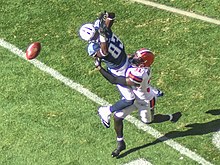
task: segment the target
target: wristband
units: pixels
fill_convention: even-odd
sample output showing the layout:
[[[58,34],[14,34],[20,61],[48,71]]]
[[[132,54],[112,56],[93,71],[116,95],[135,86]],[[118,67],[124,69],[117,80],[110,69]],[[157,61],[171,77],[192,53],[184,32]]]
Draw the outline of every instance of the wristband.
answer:
[[[100,52],[102,56],[108,56],[102,52],[102,49],[100,49]]]
[[[110,17],[106,18],[106,19],[110,20],[114,20],[116,18],[108,18]]]

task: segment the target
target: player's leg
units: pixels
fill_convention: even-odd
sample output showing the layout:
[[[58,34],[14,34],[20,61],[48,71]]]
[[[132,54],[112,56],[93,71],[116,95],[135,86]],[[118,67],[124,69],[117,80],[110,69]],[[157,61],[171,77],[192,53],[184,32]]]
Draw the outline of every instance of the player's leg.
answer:
[[[111,113],[115,112],[120,111],[120,110],[132,105],[134,101],[135,97],[135,96],[131,88],[129,87],[125,87],[118,85],[117,86],[119,90],[121,95],[122,95],[122,99],[118,101],[114,104],[111,106],[105,106],[101,107],[98,109],[98,113],[101,119],[102,124],[107,128],[111,127],[110,126],[110,117]]]
[[[132,87],[126,87],[119,85],[117,85],[117,87],[121,95],[121,100],[118,101],[110,107],[110,109],[111,113],[119,111],[127,107],[132,105],[134,103],[135,97],[135,96],[131,88]]]
[[[118,116],[114,116],[114,128],[116,133],[117,139],[117,147],[112,153],[112,157],[115,157],[119,155],[122,150],[126,149],[126,146],[123,135],[123,119],[121,118],[116,117]]]
[[[112,157],[117,157],[120,153],[122,150],[126,149],[126,145],[124,140],[123,129],[124,128],[123,123],[124,118],[128,115],[137,108],[133,105],[132,105],[126,108],[121,111],[115,112],[114,117],[114,127],[117,139],[117,145],[116,149],[112,152]]]
[[[137,106],[139,111],[139,115],[142,122],[148,124],[152,123],[154,119],[154,111],[156,100],[154,96],[148,103],[146,103],[138,102]]]

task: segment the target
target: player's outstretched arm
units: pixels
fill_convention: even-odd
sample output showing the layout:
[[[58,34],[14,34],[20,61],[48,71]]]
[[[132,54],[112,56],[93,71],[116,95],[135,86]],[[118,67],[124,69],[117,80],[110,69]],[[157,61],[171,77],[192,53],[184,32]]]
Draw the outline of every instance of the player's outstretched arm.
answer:
[[[102,75],[104,77],[111,83],[113,84],[117,84],[125,86],[127,86],[126,77],[122,76],[116,76],[118,77],[114,76],[103,68],[101,67],[99,70],[99,71]]]
[[[115,18],[115,13],[111,12],[107,12],[107,17],[105,21],[106,27],[110,29],[112,26],[114,22]]]
[[[102,25],[103,23],[105,27],[109,29],[111,29],[112,26],[114,22],[115,18],[115,13],[111,12],[108,12],[104,11],[104,12],[100,14],[99,19],[101,22]]]
[[[134,82],[130,81],[130,79],[124,76],[115,76],[111,74],[111,73],[107,71],[101,66],[101,62],[99,58],[98,57],[95,61],[96,68],[97,68],[104,78],[108,80],[111,84],[118,84],[124,86],[133,86],[135,85]]]

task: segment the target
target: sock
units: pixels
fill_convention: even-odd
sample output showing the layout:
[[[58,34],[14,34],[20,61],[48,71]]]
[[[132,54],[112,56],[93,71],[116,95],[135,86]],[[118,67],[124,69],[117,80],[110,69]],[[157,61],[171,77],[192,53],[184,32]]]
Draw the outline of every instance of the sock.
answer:
[[[120,142],[118,141],[123,141],[125,139],[123,137],[119,138],[117,136],[117,141]]]
[[[169,118],[170,122],[173,118],[173,115],[169,114],[170,120]]]

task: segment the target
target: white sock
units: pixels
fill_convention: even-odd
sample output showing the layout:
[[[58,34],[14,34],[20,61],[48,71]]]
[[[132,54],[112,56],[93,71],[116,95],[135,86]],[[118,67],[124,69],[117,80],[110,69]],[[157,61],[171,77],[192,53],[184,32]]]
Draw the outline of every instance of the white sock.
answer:
[[[169,120],[171,121],[173,119],[173,115],[171,114],[169,114],[170,118]]]
[[[123,137],[119,138],[117,136],[117,141],[123,141],[124,138]]]

